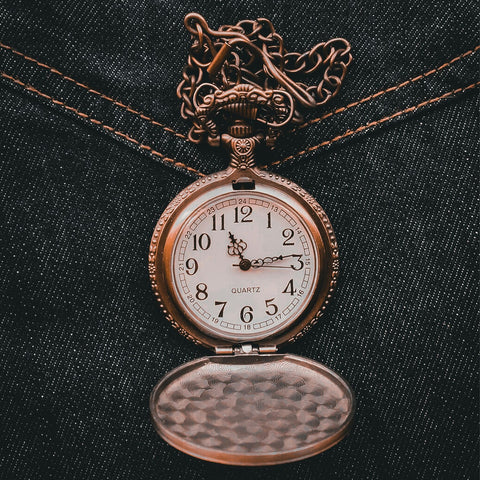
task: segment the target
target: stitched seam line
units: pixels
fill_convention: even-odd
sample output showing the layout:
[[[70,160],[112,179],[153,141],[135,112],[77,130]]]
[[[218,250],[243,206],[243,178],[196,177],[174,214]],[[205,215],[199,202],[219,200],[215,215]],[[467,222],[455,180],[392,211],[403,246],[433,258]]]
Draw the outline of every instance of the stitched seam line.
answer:
[[[480,81],[467,86],[455,89],[440,96],[429,99],[385,117],[379,120],[370,122],[353,130],[348,130],[344,133],[329,140],[308,148],[270,164],[261,166],[260,168],[266,168],[284,163],[292,159],[314,151],[322,147],[327,146],[366,130],[384,123],[405,114],[413,112],[418,109],[437,102],[452,96],[475,88],[480,86]],[[143,149],[171,164],[201,176],[206,176],[203,173],[182,163],[170,158],[124,133],[115,129],[60,101],[9,75],[4,72],[0,72],[1,76],[23,87],[27,90],[49,100],[55,105],[59,105],[96,125],[100,126],[106,130],[129,141]]]
[[[137,110],[136,110],[120,101],[106,95],[94,89],[83,83],[79,82],[71,77],[64,74],[55,68],[39,61],[7,45],[0,42],[0,47],[1,47],[23,58],[28,61],[32,62],[41,67],[44,68],[70,82],[84,89],[88,92],[98,96],[126,110],[131,113],[136,115],[154,125],[160,127],[166,131],[184,140],[188,140],[186,136],[159,122]]]
[[[107,131],[116,135],[134,144],[140,148],[149,152],[167,162],[175,166],[196,174],[199,176],[205,176],[204,174],[197,170],[173,159],[153,149],[152,147],[142,143],[129,135],[101,122],[101,121],[91,117],[87,114],[82,112],[75,108],[68,105],[63,102],[52,97],[8,74],[2,71],[0,75],[5,78],[23,87],[28,91],[36,94],[43,98],[48,100],[55,105],[61,106],[66,110],[75,114],[83,119],[87,120],[93,124],[101,127]]]
[[[385,89],[342,107],[311,120],[291,130],[292,133],[308,126],[319,122],[334,115],[341,113],[349,109],[379,97],[387,93],[393,92],[403,87],[428,77],[450,66],[454,63],[480,50],[480,44],[476,47],[425,73],[412,78],[394,86]],[[89,87],[88,85],[79,82],[56,69],[29,56],[17,50],[12,47],[0,42],[0,47],[10,51],[16,55],[20,56],[26,60],[34,63],[43,68],[47,69],[51,72],[60,76],[66,80],[72,82],[91,93],[97,95],[134,114],[156,126],[160,127],[166,131],[184,140],[189,141],[186,136],[142,113],[125,104]]]
[[[480,44],[474,48],[454,58],[438,67],[427,72],[411,78],[394,86],[385,89],[356,101],[345,106],[324,114],[317,118],[311,120],[291,130],[292,133],[311,125],[315,124],[330,117],[362,104],[379,97],[387,93],[390,93],[398,90],[406,86],[439,72],[444,69],[450,66],[454,63],[480,50]]]
[[[440,96],[426,100],[414,106],[409,107],[376,121],[372,121],[353,130],[348,130],[344,133],[335,137],[330,140],[322,142],[320,144],[310,147],[277,161],[272,162],[270,166],[278,165],[300,156],[314,151],[322,147],[328,146],[341,140],[382,124],[388,121],[396,118],[402,115],[413,112],[420,108],[437,102],[452,96],[480,86],[480,81],[467,86],[455,89]],[[260,168],[265,168],[268,166],[265,165]]]

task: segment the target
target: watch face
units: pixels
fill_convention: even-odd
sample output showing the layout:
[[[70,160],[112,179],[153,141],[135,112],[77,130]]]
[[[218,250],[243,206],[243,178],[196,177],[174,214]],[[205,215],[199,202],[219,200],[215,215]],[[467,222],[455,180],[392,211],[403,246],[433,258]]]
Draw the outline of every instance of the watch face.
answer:
[[[316,288],[320,270],[318,249],[312,227],[296,210],[298,206],[262,192],[250,191],[233,191],[213,197],[181,218],[181,227],[176,230],[169,266],[173,292],[182,310],[203,331],[212,336],[235,342],[252,340],[265,337],[279,331],[296,320],[302,313],[312,298]]]

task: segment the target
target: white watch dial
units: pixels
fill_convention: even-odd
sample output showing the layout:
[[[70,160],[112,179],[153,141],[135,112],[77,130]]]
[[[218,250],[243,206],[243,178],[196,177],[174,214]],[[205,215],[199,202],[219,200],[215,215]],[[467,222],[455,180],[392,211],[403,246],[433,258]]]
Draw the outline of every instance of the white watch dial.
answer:
[[[272,196],[253,191],[238,191],[221,195],[198,208],[184,219],[175,239],[171,264],[174,291],[184,311],[203,330],[214,336],[233,341],[245,341],[264,337],[283,328],[297,319],[310,301],[316,287],[320,268],[317,249],[312,234],[299,214],[289,205]]]

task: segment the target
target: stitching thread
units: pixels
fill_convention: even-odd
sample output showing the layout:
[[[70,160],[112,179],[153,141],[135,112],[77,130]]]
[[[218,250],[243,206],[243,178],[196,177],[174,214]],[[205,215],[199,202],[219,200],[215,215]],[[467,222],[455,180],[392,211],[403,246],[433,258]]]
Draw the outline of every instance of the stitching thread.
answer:
[[[385,89],[342,107],[326,113],[317,118],[311,120],[291,130],[292,133],[308,126],[312,125],[332,116],[343,112],[349,109],[379,97],[385,94],[399,90],[399,89],[432,75],[450,66],[454,63],[480,50],[480,45],[477,45],[476,47],[454,58],[438,67],[427,72],[411,78],[394,86]]]
[[[88,92],[98,96],[103,99],[107,100],[131,113],[136,115],[154,125],[160,127],[166,131],[184,140],[188,140],[186,136],[159,122],[137,110],[136,110],[120,101],[106,95],[94,89],[83,83],[79,82],[71,77],[64,74],[55,68],[50,66],[35,59],[17,50],[12,47],[0,42],[0,47],[10,51],[26,60],[34,63],[39,66],[44,68],[68,81],[73,83],[78,86],[87,90]]]
[[[366,130],[375,127],[404,114],[409,113],[423,107],[437,102],[452,96],[475,88],[480,86],[480,80],[466,87],[460,87],[437,97],[429,99],[385,117],[379,120],[370,122],[353,130],[347,130],[346,132],[320,144],[310,147],[282,159],[275,161],[268,165],[263,165],[259,168],[266,168],[269,166],[275,166],[286,162],[292,159],[314,151],[322,147],[327,146]],[[4,72],[0,72],[1,76],[50,101],[55,105],[59,105],[96,125],[100,126],[106,130],[131,142],[140,148],[147,151],[169,163],[203,177],[205,174],[193,168],[166,156],[147,145],[143,144],[129,135],[115,129],[60,101],[9,75]]]
[[[349,109],[379,97],[387,93],[396,91],[403,87],[428,77],[450,66],[454,63],[480,50],[480,44],[476,47],[427,72],[411,78],[394,86],[385,89],[344,106],[313,119],[291,130],[291,133],[312,125],[332,116],[343,112]],[[17,50],[12,47],[0,42],[0,47],[10,51],[26,60],[34,63],[41,67],[48,69],[52,73],[56,74],[93,94],[97,95],[103,99],[107,100],[122,108],[136,115],[154,125],[160,127],[166,131],[188,142],[188,138],[182,134],[125,104],[89,87],[88,85],[79,82],[56,69],[29,56]]]
[[[322,142],[320,144],[310,147],[277,161],[272,162],[269,166],[279,165],[292,159],[314,151],[322,147],[330,145],[343,139],[354,135],[363,131],[377,126],[404,114],[410,113],[418,109],[452,96],[480,86],[480,81],[479,81],[466,87],[457,88],[440,96],[426,100],[414,106],[409,107],[376,121],[372,121],[353,130],[348,130],[344,133],[335,137],[330,140]],[[260,168],[267,168],[266,164]]]
[[[202,177],[206,175],[197,170],[171,158],[153,149],[152,147],[142,143],[129,135],[101,122],[101,121],[91,117],[75,108],[68,105],[63,102],[52,97],[44,93],[14,77],[2,71],[0,75],[5,78],[25,88],[26,90],[36,94],[50,101],[55,105],[58,105],[62,107],[66,110],[72,112],[95,125],[100,126],[107,131],[112,133],[134,144],[140,148],[149,152],[154,155],[171,164],[188,171],[196,174]]]

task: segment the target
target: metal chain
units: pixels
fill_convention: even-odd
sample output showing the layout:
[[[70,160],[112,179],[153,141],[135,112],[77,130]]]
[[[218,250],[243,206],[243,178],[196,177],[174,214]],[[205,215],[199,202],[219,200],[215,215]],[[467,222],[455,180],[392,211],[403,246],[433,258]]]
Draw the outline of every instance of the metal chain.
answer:
[[[290,120],[293,124],[302,122],[304,111],[325,104],[338,93],[352,59],[350,44],[346,39],[338,38],[319,43],[305,53],[289,52],[285,49],[282,36],[277,33],[269,20],[262,18],[255,20],[243,20],[234,25],[223,25],[217,30],[212,30],[200,14],[192,13],[185,16],[185,26],[193,38],[187,62],[182,74],[182,79],[177,89],[177,95],[182,101],[181,114],[183,118],[192,120],[194,125],[188,138],[197,144],[202,140],[203,126],[198,122],[196,110],[202,98],[218,89],[225,91],[241,84],[246,84],[265,90],[282,90],[292,96],[294,111]],[[300,81],[305,75],[319,74],[322,80],[316,85],[310,86]]]

